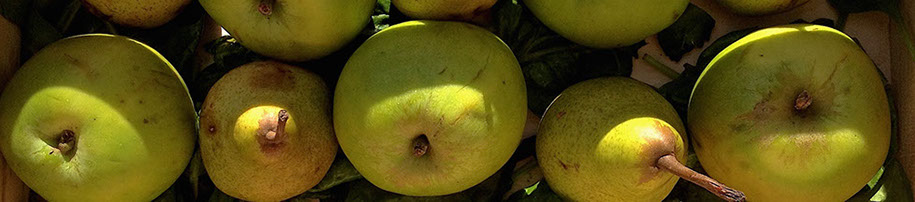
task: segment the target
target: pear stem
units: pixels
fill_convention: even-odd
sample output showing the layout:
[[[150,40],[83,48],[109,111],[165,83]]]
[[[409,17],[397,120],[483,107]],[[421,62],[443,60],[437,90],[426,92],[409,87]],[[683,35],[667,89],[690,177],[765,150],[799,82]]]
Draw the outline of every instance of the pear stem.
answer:
[[[427,137],[423,134],[413,140],[413,155],[416,157],[420,157],[427,153],[429,148],[430,144]]]
[[[799,111],[803,111],[807,109],[812,103],[812,99],[809,94],[806,90],[804,90],[796,97],[794,108]]]
[[[262,15],[269,16],[272,14],[273,6],[275,0],[262,0],[258,6],[258,10]]]
[[[288,112],[285,110],[280,110],[278,113],[277,117],[278,117],[276,128],[274,131],[270,131],[265,134],[265,136],[266,140],[270,143],[279,143],[283,138],[286,134],[285,133],[285,127],[287,122],[289,118]]]
[[[59,136],[58,147],[57,147],[61,152],[61,153],[65,154],[73,148],[75,141],[75,134],[76,133],[71,130],[64,130],[57,136]]]
[[[668,154],[658,159],[657,166],[662,169],[674,174],[704,188],[721,198],[727,201],[746,201],[746,197],[742,192],[733,189],[705,175],[699,173],[685,166],[677,160],[675,156]]]

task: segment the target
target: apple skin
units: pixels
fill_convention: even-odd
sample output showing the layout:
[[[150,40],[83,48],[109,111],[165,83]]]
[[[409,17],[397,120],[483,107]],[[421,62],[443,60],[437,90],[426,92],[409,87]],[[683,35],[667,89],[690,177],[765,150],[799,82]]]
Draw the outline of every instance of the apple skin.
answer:
[[[213,19],[222,26],[245,47],[257,53],[279,60],[296,62],[316,59],[328,55],[341,48],[358,35],[360,31],[368,25],[376,0],[313,0],[299,1],[277,0],[273,4],[269,15],[262,14],[258,8],[266,1],[254,0],[201,0],[200,3]]]
[[[533,14],[549,28],[566,38],[579,44],[596,48],[613,48],[631,45],[659,32],[674,23],[685,10],[689,2],[685,0],[642,0],[638,1],[620,0],[524,0],[525,5],[531,10]]]
[[[334,124],[339,144],[356,169],[371,183],[387,191],[414,196],[431,196],[455,193],[476,185],[495,173],[510,157],[519,144],[527,117],[526,88],[519,64],[509,48],[497,37],[483,28],[462,22],[434,21],[410,21],[393,26],[374,35],[359,47],[344,67],[336,88],[334,100]],[[429,143],[428,153],[414,156],[414,142],[425,136]]]
[[[490,10],[497,0],[427,0],[423,1],[411,0],[392,0],[391,3],[400,11],[412,18],[416,19],[439,20],[456,20],[467,21]]]
[[[199,136],[201,153],[206,170],[216,187],[228,195],[247,201],[282,201],[303,193],[320,182],[332,164],[338,148],[331,121],[330,93],[323,81],[319,76],[301,68],[272,61],[250,63],[232,70],[215,83],[204,102],[201,111]],[[279,142],[274,144],[266,143],[263,132],[269,130],[270,121],[276,121],[279,110],[287,110],[289,118],[285,127],[285,137],[278,137]]]
[[[800,6],[808,2],[810,0],[716,0],[719,4],[725,7],[730,11],[736,14],[748,16],[758,16],[774,14],[790,10]]]
[[[675,175],[657,167],[658,158],[664,155],[672,154],[681,161],[686,160],[687,146],[685,136],[681,136],[685,128],[673,107],[649,86],[633,79],[622,77],[603,77],[578,83],[564,90],[551,104],[544,115],[536,142],[536,150],[538,162],[551,189],[564,198],[573,201],[662,201],[673,189],[679,178]]]
[[[8,84],[0,99],[0,148],[11,168],[34,191],[49,201],[150,201],[167,189],[183,172],[191,157],[196,139],[195,112],[187,89],[175,69],[153,49],[139,42],[123,37],[104,34],[89,34],[66,38],[46,46],[25,63]],[[67,130],[75,132],[75,142],[71,150],[64,152],[56,148],[60,132]]]
[[[161,26],[175,18],[190,2],[190,0],[80,0],[89,11],[100,18],[125,26],[143,28],[153,28]]]
[[[849,37],[834,29],[817,25],[798,24],[773,27],[754,32],[731,45],[714,58],[695,86],[688,109],[688,126],[692,133],[693,145],[701,163],[710,176],[745,193],[749,201],[844,201],[860,190],[877,172],[887,155],[891,130],[888,102],[880,76],[871,60]],[[796,100],[805,89],[812,100],[808,108],[802,111],[795,109]]]

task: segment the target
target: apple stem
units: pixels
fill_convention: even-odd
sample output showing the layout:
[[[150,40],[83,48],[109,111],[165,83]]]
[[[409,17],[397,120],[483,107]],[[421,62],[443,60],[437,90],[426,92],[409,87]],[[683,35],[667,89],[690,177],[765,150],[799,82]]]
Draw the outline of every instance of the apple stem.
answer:
[[[271,143],[276,143],[280,142],[285,135],[285,127],[289,117],[288,112],[285,110],[280,110],[278,113],[277,117],[278,117],[277,123],[275,131],[271,131],[266,134],[265,135],[266,140]]]
[[[258,7],[258,11],[263,15],[268,16],[272,14],[273,6],[275,0],[262,0]]]
[[[427,153],[429,148],[430,144],[427,137],[423,134],[413,140],[413,152],[414,156],[419,157],[420,157]]]
[[[658,167],[702,187],[723,199],[727,201],[747,201],[744,193],[733,189],[705,175],[699,173],[685,166],[677,160],[675,156],[671,154],[667,154],[658,159],[657,163]]]
[[[64,130],[59,134],[58,149],[64,154],[71,150],[74,145],[75,138],[75,134],[76,133],[71,130]]]
[[[812,99],[809,94],[806,90],[804,90],[796,97],[794,108],[799,111],[802,111],[808,108],[812,103]]]

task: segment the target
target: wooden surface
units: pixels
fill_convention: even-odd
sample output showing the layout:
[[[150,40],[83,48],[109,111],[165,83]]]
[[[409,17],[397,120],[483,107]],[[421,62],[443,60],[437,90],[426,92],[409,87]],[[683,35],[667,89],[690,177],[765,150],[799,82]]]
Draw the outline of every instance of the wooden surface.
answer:
[[[20,36],[19,29],[9,21],[0,16],[0,92],[4,85],[18,67],[19,58]],[[13,201],[27,201],[29,190],[12,171],[5,162],[4,158],[0,154],[0,202]]]
[[[915,58],[912,58],[902,41],[901,36],[895,34],[891,36],[892,69],[896,74],[893,75],[894,84],[898,111],[900,147],[900,151],[897,155],[905,169],[910,182],[915,182]],[[907,20],[906,24],[909,30],[915,30],[915,1],[909,0],[904,0],[902,7]],[[895,33],[899,27],[891,26],[891,33]],[[915,191],[915,185],[911,188]]]

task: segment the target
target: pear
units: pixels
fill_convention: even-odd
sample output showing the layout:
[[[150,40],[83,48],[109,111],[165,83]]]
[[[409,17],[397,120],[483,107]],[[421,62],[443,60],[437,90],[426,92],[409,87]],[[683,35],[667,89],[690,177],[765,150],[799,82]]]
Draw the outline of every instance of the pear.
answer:
[[[190,0],[81,0],[84,6],[93,14],[103,19],[125,26],[143,28],[153,28],[158,27],[168,22],[177,16],[190,2]]]
[[[329,92],[322,79],[315,74],[298,67],[271,61],[250,63],[232,70],[215,83],[204,101],[200,116],[199,134],[201,154],[206,170],[216,187],[230,196],[249,201],[278,201],[287,199],[302,193],[316,185],[326,174],[335,157],[338,147],[333,131]]]
[[[692,93],[688,111],[688,125],[694,139],[695,150],[704,169],[713,177],[746,192],[748,199],[755,201],[845,201],[859,191],[878,171],[886,158],[890,142],[891,124],[889,105],[880,74],[868,56],[851,38],[837,30],[819,25],[795,24],[772,27],[757,31],[733,43],[716,56],[700,76]]]
[[[605,77],[588,80],[574,85],[563,91],[548,108],[542,120],[536,142],[536,155],[546,180],[557,194],[572,201],[660,201],[668,195],[678,180],[678,176],[700,185],[723,199],[731,201],[743,201],[743,194],[692,170],[680,163],[687,156],[686,138],[681,135],[685,129],[673,107],[650,87],[633,79],[622,77]]]
[[[398,10],[410,17],[415,19],[438,20],[462,20],[466,21],[485,14],[489,11],[491,7],[495,4],[497,0],[421,0],[392,0],[392,4],[394,4]]]

